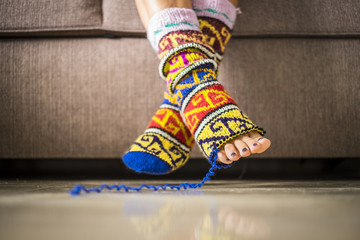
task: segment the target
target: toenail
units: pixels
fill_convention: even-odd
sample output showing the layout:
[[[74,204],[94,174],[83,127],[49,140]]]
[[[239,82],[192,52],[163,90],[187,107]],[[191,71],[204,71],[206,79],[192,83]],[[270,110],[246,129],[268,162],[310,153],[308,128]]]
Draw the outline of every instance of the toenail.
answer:
[[[231,155],[231,157],[234,157],[236,154],[234,151]]]
[[[242,151],[242,152],[246,152],[248,149],[247,148],[243,148]]]
[[[256,143],[254,143],[253,146],[255,147],[259,144]]]

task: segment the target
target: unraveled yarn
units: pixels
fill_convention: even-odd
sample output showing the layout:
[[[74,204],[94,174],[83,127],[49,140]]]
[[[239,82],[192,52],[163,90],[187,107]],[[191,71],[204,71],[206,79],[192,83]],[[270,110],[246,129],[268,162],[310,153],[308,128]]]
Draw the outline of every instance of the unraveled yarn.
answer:
[[[175,190],[181,190],[201,188],[205,183],[210,180],[210,177],[214,176],[217,169],[221,169],[231,167],[233,164],[226,165],[217,163],[217,158],[218,149],[214,148],[210,155],[209,160],[211,162],[211,166],[209,170],[205,176],[200,183],[189,183],[185,182],[181,184],[175,185],[170,184],[158,185],[151,185],[143,184],[138,187],[133,187],[122,184],[118,185],[113,185],[103,184],[98,187],[88,188],[82,185],[77,185],[72,189],[71,189],[69,193],[74,196],[80,195],[82,192],[88,194],[92,192],[100,193],[106,190],[115,190],[119,193],[122,189],[125,192],[134,191],[138,192],[144,189],[151,189],[155,191],[162,190],[168,190],[166,189]]]

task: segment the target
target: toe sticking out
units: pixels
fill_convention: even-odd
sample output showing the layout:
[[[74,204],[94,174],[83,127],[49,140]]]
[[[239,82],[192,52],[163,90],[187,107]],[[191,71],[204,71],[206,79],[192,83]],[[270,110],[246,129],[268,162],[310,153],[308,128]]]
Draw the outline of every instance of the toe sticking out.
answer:
[[[245,134],[240,136],[231,142],[226,144],[223,150],[219,151],[218,155],[219,161],[225,164],[229,164],[240,159],[242,157],[247,157],[253,154],[257,153],[261,153],[265,151],[270,147],[271,143],[269,139],[263,137],[257,132],[250,132],[249,134]]]

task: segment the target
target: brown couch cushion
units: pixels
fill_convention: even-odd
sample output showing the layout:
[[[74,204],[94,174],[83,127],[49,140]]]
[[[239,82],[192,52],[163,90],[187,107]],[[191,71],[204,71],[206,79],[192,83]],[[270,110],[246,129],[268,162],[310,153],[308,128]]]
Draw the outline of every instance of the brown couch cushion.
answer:
[[[132,38],[110,39],[95,38],[53,39],[1,39],[0,44],[0,52],[3,61],[0,65],[1,82],[0,87],[0,158],[105,158],[120,157],[146,126],[162,101],[164,82],[159,78],[157,70],[158,60],[146,39]],[[266,129],[273,143],[271,149],[264,154],[254,157],[360,157],[359,141],[360,117],[358,106],[360,100],[359,59],[360,41],[355,39],[233,39],[230,43],[221,68],[219,78],[229,92],[253,121]],[[191,156],[200,157],[201,153],[197,149]]]
[[[134,1],[122,0],[71,0],[59,1],[37,0],[1,0],[0,5],[0,36],[14,36],[33,35],[47,36],[64,35],[68,36],[91,35],[98,36],[108,34],[116,36],[145,36],[145,32],[137,13]],[[345,0],[341,1],[335,0],[240,0],[240,6],[243,12],[237,19],[234,31],[234,36],[312,36],[333,35],[360,36],[360,0]]]
[[[6,33],[37,32],[67,31],[84,29],[82,30],[96,29],[102,25],[102,10],[101,1],[85,1],[87,0],[61,1],[35,0],[5,0],[0,2],[0,10],[1,32]]]

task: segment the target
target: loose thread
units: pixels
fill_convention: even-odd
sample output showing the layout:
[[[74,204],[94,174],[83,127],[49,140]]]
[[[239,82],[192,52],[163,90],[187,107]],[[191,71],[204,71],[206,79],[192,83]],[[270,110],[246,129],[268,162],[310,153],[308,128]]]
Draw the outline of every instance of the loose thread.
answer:
[[[111,190],[116,189],[116,191],[121,191],[122,189],[126,192],[133,191],[139,192],[143,189],[151,189],[155,191],[171,189],[172,190],[191,189],[201,188],[205,183],[205,182],[210,181],[210,177],[214,176],[217,169],[221,169],[230,167],[232,165],[227,165],[225,166],[217,164],[217,157],[218,149],[214,148],[209,157],[210,163],[211,161],[211,166],[209,170],[205,176],[200,183],[194,184],[196,183],[189,183],[185,182],[181,184],[177,185],[166,184],[162,185],[151,185],[143,184],[138,187],[127,186],[123,184],[119,185],[111,185],[103,184],[99,186],[101,187],[87,188],[82,185],[77,185],[72,189],[71,189],[69,193],[74,196],[79,195],[83,192],[88,194],[92,192],[100,193],[104,190]]]

